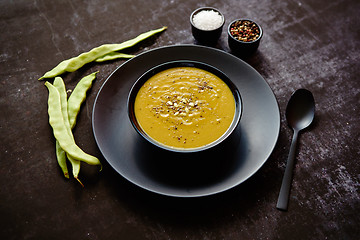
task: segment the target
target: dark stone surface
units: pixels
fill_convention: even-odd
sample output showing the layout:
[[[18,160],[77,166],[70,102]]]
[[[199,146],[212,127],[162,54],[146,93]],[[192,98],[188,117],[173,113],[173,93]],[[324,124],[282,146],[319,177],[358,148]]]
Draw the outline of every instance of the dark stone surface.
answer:
[[[273,1],[179,1],[101,1],[61,0],[57,1],[23,0],[14,1],[2,0],[0,4],[0,113],[0,226],[0,239],[223,239],[357,239],[360,234],[360,166],[360,130],[359,126],[360,84],[359,78],[360,70],[360,2],[354,0],[322,1]],[[47,89],[37,79],[61,61],[105,43],[121,42],[134,37],[140,33],[166,25],[168,30],[155,38],[150,39],[131,49],[130,53],[137,54],[157,47],[175,44],[195,44],[188,19],[192,11],[200,6],[212,6],[222,11],[226,19],[224,30],[231,20],[242,17],[253,19],[263,27],[264,35],[258,51],[246,61],[256,69],[270,85],[278,101],[281,113],[281,128],[278,143],[267,163],[250,179],[234,189],[211,197],[192,199],[169,198],[150,193],[135,186],[116,174],[101,156],[91,131],[91,113],[96,94],[108,75],[125,61],[120,60],[99,64],[90,64],[76,72],[63,75],[67,88],[73,89],[79,78],[97,70],[101,71],[83,106],[74,132],[77,143],[87,152],[98,156],[104,164],[103,171],[99,173],[97,168],[83,164],[80,177],[86,188],[81,187],[74,179],[65,180],[57,164],[54,150],[55,142],[48,122],[47,107]],[[292,92],[299,88],[307,88],[313,92],[316,102],[316,116],[314,124],[300,135],[289,208],[287,212],[278,211],[275,207],[292,135],[284,117],[286,104]],[[216,48],[229,52],[225,29]]]

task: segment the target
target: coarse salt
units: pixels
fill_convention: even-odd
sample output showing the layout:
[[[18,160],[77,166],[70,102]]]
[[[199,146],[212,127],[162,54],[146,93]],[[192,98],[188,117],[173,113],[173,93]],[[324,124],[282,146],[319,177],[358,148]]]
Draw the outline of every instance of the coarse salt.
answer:
[[[193,16],[193,22],[195,26],[196,27],[202,30],[213,30],[219,28],[223,23],[223,17],[217,12],[213,10],[202,10]]]

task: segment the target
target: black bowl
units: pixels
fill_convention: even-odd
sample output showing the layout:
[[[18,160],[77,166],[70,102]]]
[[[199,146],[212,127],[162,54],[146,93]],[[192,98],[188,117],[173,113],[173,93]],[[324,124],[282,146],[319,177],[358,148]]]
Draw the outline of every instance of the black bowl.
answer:
[[[225,18],[223,14],[218,10],[216,8],[208,7],[201,7],[203,8],[199,8],[192,12],[192,13],[190,17],[190,21],[191,25],[192,33],[195,39],[200,43],[206,45],[215,45],[220,37],[221,35],[223,26],[225,22]],[[222,18],[222,24],[218,28],[210,30],[204,30],[199,28],[195,25],[193,20],[195,15],[204,10],[211,10],[216,12],[219,13]]]
[[[162,64],[155,67],[149,70],[140,77],[133,85],[129,93],[127,103],[128,114],[130,121],[132,125],[139,134],[146,140],[152,144],[158,147],[172,152],[185,153],[198,152],[212,148],[216,146],[228,138],[231,134],[236,128],[240,120],[242,113],[243,106],[240,93],[236,86],[232,82],[226,75],[219,70],[214,67],[204,63],[193,61],[181,60],[179,61],[173,61]],[[135,115],[134,108],[135,99],[139,90],[148,79],[158,73],[164,70],[175,67],[194,67],[202,69],[207,71],[215,75],[225,82],[232,92],[234,97],[235,103],[235,115],[231,124],[227,131],[219,138],[211,143],[201,147],[185,149],[181,148],[176,148],[164,145],[156,141],[149,136],[141,127],[137,120]]]
[[[228,35],[228,43],[231,50],[234,54],[246,57],[247,56],[251,55],[253,53],[258,49],[261,39],[263,35],[263,31],[260,25],[258,24],[254,21],[249,19],[237,19],[233,21],[228,25],[228,31],[227,29]],[[255,40],[247,41],[243,41],[236,38],[232,35],[231,30],[231,29],[235,23],[240,21],[248,21],[255,24],[255,25],[259,30],[259,35]]]

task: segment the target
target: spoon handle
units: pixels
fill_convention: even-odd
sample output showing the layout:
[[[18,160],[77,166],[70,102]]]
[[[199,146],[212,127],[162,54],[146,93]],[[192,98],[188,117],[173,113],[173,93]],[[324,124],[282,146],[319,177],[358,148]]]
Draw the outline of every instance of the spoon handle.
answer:
[[[288,207],[288,202],[290,190],[292,179],[295,157],[296,148],[298,136],[298,130],[294,130],[294,132],[290,148],[290,150],[287,161],[285,172],[283,178],[281,187],[276,207],[280,210],[284,210],[286,211]]]

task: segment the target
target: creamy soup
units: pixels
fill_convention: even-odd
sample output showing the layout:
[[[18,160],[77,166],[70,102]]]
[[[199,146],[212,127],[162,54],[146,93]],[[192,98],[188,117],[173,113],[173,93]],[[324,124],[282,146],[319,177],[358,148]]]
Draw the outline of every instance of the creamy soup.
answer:
[[[193,67],[175,67],[160,72],[148,79],[140,89],[136,97],[134,107],[136,118],[142,129],[153,139],[161,144],[174,148],[181,149],[197,148],[212,143],[223,135],[231,125],[235,114],[235,102],[233,94],[227,85],[217,76],[207,71]]]

